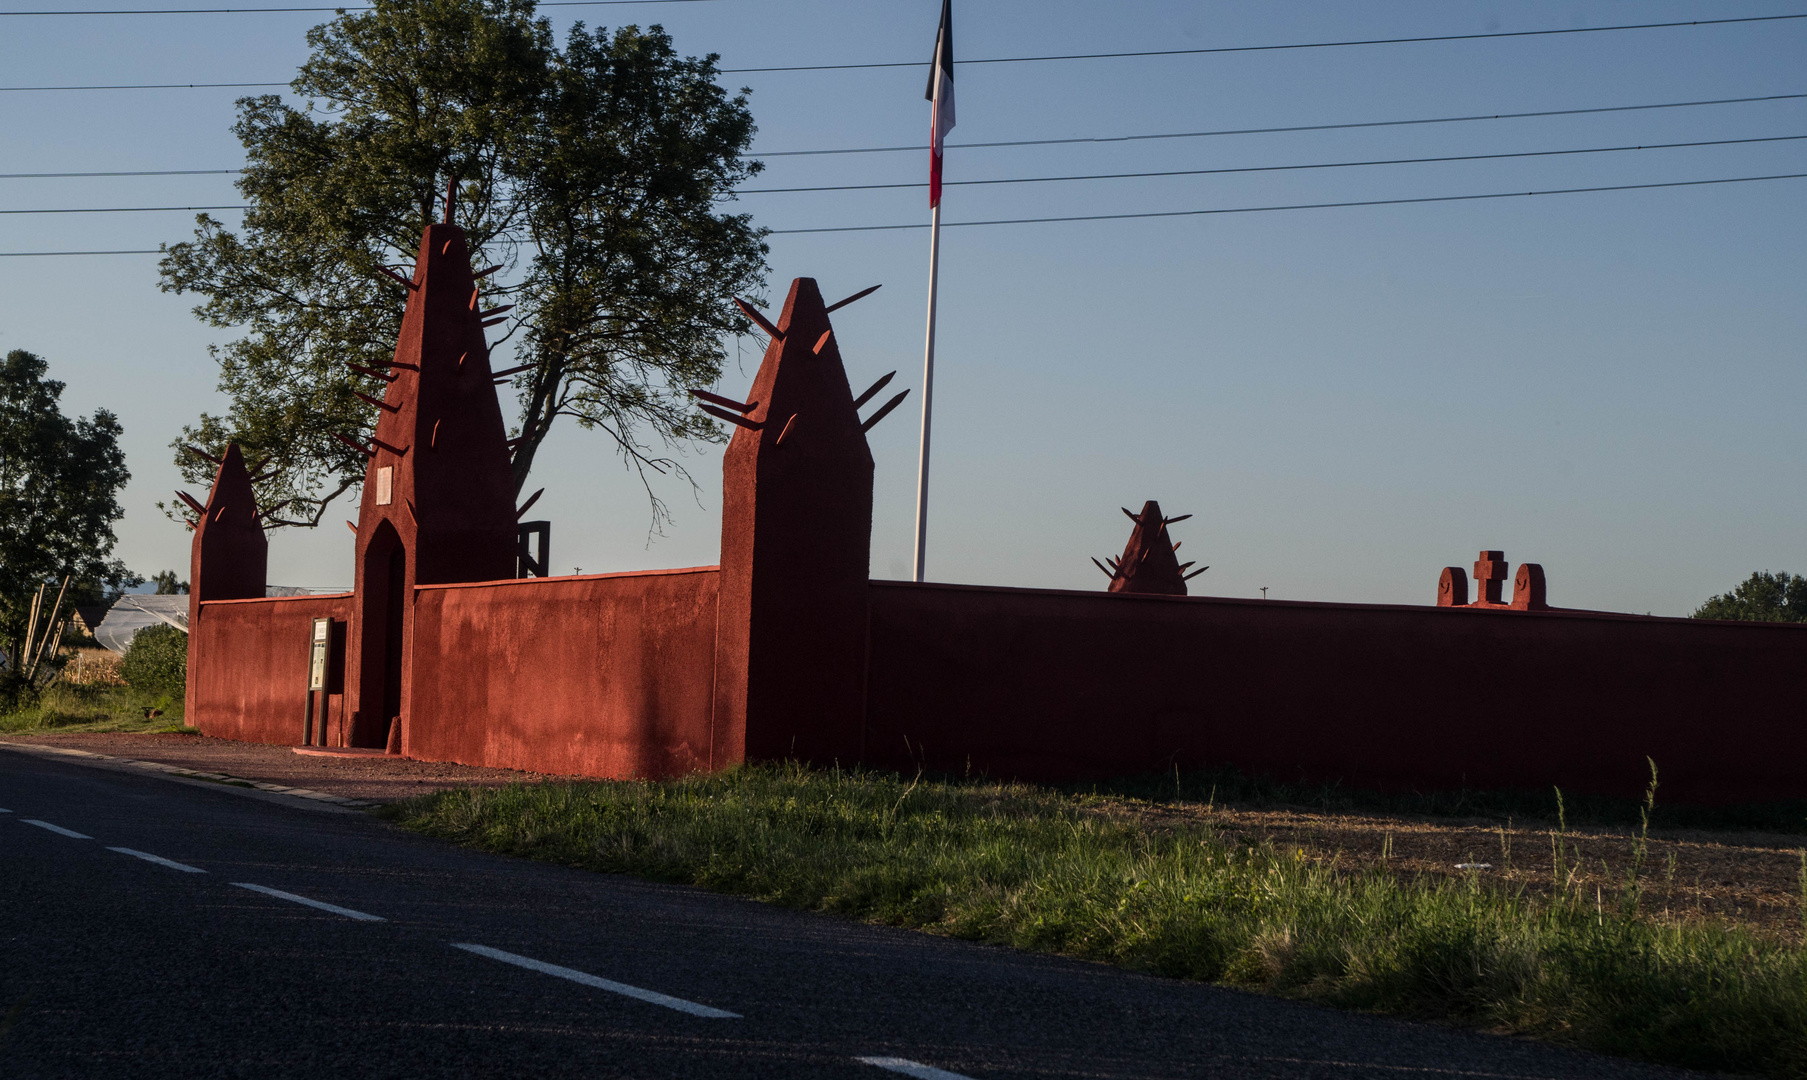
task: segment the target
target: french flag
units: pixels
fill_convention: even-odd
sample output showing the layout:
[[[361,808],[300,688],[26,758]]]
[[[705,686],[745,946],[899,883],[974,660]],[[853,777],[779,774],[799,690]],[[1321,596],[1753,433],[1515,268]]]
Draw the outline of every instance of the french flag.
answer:
[[[932,70],[925,96],[932,104],[931,143],[930,208],[937,207],[940,201],[942,186],[944,139],[955,125],[955,109],[951,21],[951,0],[944,0],[938,32]]]

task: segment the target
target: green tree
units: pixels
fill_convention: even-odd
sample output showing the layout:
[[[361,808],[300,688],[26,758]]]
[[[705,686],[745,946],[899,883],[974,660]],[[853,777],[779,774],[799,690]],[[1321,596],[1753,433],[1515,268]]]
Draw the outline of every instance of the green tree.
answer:
[[[1693,613],[1693,618],[1773,622],[1807,622],[1807,577],[1760,570],[1730,592],[1712,597]]]
[[[121,662],[119,675],[134,689],[155,693],[180,694],[185,690],[188,634],[167,624],[143,627],[135,633]]]
[[[176,570],[165,570],[155,574],[149,579],[155,586],[156,595],[167,595],[188,594],[190,590],[188,582],[180,580]]]
[[[13,659],[21,654],[34,594],[48,582],[53,596],[64,578],[118,588],[139,583],[120,562],[109,558],[116,542],[114,524],[123,514],[116,497],[129,478],[118,442],[122,428],[112,413],[100,408],[89,418],[66,418],[58,404],[65,384],[45,378],[47,362],[31,352],[13,349],[0,364],[0,640],[10,661],[0,681],[0,694],[11,700],[21,691]]]
[[[544,439],[560,416],[602,431],[647,484],[656,526],[665,512],[646,471],[684,470],[663,451],[722,434],[683,394],[720,377],[725,336],[749,329],[731,298],[762,291],[767,248],[749,215],[719,212],[737,185],[762,167],[744,156],[755,130],[744,94],[730,96],[716,81],[716,56],[680,58],[662,28],[572,29],[562,51],[530,0],[377,0],[371,11],[344,14],[307,34],[312,54],[291,86],[306,106],[292,106],[273,95],[241,99],[235,131],[248,155],[239,187],[249,205],[240,234],[201,214],[193,241],[165,246],[162,289],[204,297],[195,314],[214,327],[243,327],[246,335],[216,351],[221,388],[233,402],[225,415],[205,415],[178,440],[216,450],[230,439],[271,464],[260,501],[295,500],[275,525],[318,524],[328,504],[361,481],[366,461],[331,436],[368,436],[377,413],[355,393],[379,394],[380,383],[345,366],[384,367],[391,356],[404,304],[402,288],[378,275],[380,265],[412,266],[423,226],[437,219],[448,176],[458,178],[457,219],[484,265],[498,264],[485,304],[515,304],[496,354],[512,347],[521,417],[512,464],[518,492]],[[207,482],[206,465],[178,451],[178,463],[192,482]]]

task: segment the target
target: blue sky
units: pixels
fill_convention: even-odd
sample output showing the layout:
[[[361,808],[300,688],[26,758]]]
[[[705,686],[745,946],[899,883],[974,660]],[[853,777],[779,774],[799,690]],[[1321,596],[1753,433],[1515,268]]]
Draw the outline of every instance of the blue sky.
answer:
[[[1579,195],[1163,219],[947,229],[944,235],[929,577],[953,582],[1101,588],[1088,556],[1119,551],[1129,528],[1116,507],[1159,498],[1189,556],[1211,566],[1195,594],[1429,604],[1441,566],[1469,564],[1482,546],[1545,565],[1552,604],[1680,615],[1759,568],[1807,572],[1807,436],[1799,417],[1807,369],[1807,180]],[[1332,49],[960,66],[957,144],[1570,109],[1807,92],[1807,20],[1723,26]],[[156,288],[155,257],[0,258],[0,349],[27,348],[48,358],[71,410],[113,409],[123,420],[131,470],[118,551],[140,573],[188,565],[188,535],[153,508],[178,482],[166,445],[199,410],[220,408],[206,345],[225,339]],[[720,52],[724,68],[908,60],[917,68],[727,75],[752,89],[758,152],[921,143],[927,131],[923,84],[939,2],[715,2],[546,9],[557,24],[663,23],[686,53]],[[956,0],[957,59],[1566,28],[1807,11],[1779,2],[1184,3],[1159,0]],[[1405,198],[1807,172],[1807,141],[1489,161],[950,188],[943,209],[951,221]],[[1807,102],[1797,100],[1554,118],[1116,143],[950,151],[949,180],[1298,164],[1807,135]],[[305,55],[304,30],[325,15],[7,16],[0,25],[0,83],[10,86],[287,80]],[[229,129],[237,90],[0,92],[0,172],[234,168],[243,160]],[[678,522],[648,543],[645,498],[600,437],[571,428],[553,434],[530,487],[546,486],[555,567],[592,572],[715,562],[718,541],[717,450],[697,447],[687,460],[704,489],[664,488]],[[808,275],[834,296],[886,285],[835,319],[854,383],[899,369],[896,386],[919,386],[928,237],[917,231],[772,236],[771,294]],[[229,176],[0,181],[0,209],[236,203]],[[0,251],[139,248],[187,238],[192,214],[0,215]],[[908,576],[915,480],[915,395],[871,434],[878,467],[872,573]],[[926,222],[926,192],[746,194],[739,204],[773,229]],[[927,176],[924,153],[775,157],[751,186],[915,182]],[[272,583],[323,586],[351,581],[349,506],[322,529],[273,538]],[[3,10],[134,6],[139,0],[13,0]],[[720,389],[743,391],[759,358],[751,338]]]

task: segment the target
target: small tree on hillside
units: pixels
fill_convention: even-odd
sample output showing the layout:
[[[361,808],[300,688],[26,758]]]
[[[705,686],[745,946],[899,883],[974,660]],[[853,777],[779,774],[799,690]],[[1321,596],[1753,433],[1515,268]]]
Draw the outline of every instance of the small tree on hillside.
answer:
[[[113,414],[101,408],[90,418],[64,417],[58,403],[65,384],[45,378],[47,362],[28,351],[13,350],[0,365],[0,640],[10,661],[0,680],[0,696],[15,700],[21,689],[18,659],[24,646],[33,598],[47,582],[51,598],[61,590],[61,581],[97,583],[117,588],[139,583],[119,561],[109,558],[116,542],[113,525],[123,514],[116,497],[129,478],[118,440],[122,429]]]
[[[1692,614],[1694,618],[1772,622],[1807,622],[1807,577],[1760,570],[1730,592],[1712,597]]]

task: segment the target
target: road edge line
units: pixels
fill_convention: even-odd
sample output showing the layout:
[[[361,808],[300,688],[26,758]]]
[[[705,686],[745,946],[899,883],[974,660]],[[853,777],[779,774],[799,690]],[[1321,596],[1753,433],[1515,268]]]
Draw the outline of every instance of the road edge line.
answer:
[[[8,750],[71,764],[160,779],[213,791],[224,792],[273,804],[329,813],[354,814],[379,804],[300,788],[282,788],[272,791],[260,785],[266,783],[217,773],[207,773],[165,763],[115,757],[76,749],[0,740],[0,750]]]

